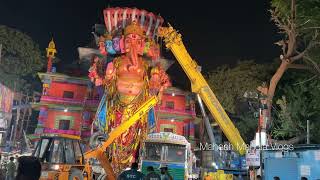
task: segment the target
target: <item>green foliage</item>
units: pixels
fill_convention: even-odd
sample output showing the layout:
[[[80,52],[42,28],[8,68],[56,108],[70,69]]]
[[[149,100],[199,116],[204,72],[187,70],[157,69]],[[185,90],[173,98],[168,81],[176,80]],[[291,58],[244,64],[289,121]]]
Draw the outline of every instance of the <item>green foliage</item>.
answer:
[[[273,69],[274,65],[257,64],[252,61],[243,61],[238,63],[235,67],[231,68],[227,66],[223,66],[219,67],[215,70],[209,73],[208,78],[207,76],[208,83],[214,92],[224,108],[229,112],[234,113],[236,112],[236,106],[238,101],[242,99],[245,92],[248,91],[254,92],[258,86],[270,78],[270,71]]]
[[[305,34],[305,33],[309,33],[317,27],[319,28],[320,22],[320,0],[296,0],[296,12],[294,18],[294,22],[296,27],[299,32]],[[290,19],[292,18],[291,15],[291,0],[272,0],[271,3],[271,7],[273,8],[279,19],[283,24],[287,24]]]
[[[306,81],[308,75],[300,75],[292,74],[291,79],[287,79],[286,83],[280,85],[280,90],[284,95],[277,100],[277,107],[275,113],[274,123],[272,131],[272,135],[276,138],[286,139],[304,134],[306,134],[306,120],[310,120],[310,124],[312,139],[315,142],[320,143],[319,139],[320,135],[318,128],[320,124],[319,115],[320,117],[320,84],[319,79],[313,79],[310,81]]]
[[[254,117],[254,111],[250,110],[251,111],[243,112],[239,115],[240,119],[240,121],[236,121],[235,125],[239,131],[241,136],[246,143],[249,143],[253,138],[254,140],[255,133],[257,129],[258,125],[258,118],[256,117]]]
[[[296,19],[297,27],[300,32],[308,33],[317,26],[319,29],[320,22],[320,0],[297,0],[296,3],[297,7],[296,8]]]
[[[253,139],[257,128],[258,121],[257,117],[254,117],[254,114],[257,109],[250,108],[246,105],[245,109],[238,104],[245,104],[248,100],[243,97],[245,92],[254,92],[258,93],[256,90],[258,86],[262,85],[262,83],[266,81],[271,77],[272,72],[277,64],[258,64],[253,61],[243,61],[238,63],[235,67],[222,66],[213,71],[209,73],[208,78],[207,76],[208,83],[226,111],[230,112],[236,115],[239,119],[235,123],[235,124],[244,140],[248,143]],[[255,106],[258,106],[258,99],[250,99],[249,101],[256,104]]]
[[[316,63],[320,63],[320,53],[319,49],[320,41],[320,37],[319,33],[320,29],[320,0],[295,0],[296,7],[295,10],[295,15],[291,10],[291,4],[293,0],[271,0],[272,14],[272,19],[278,27],[280,31],[280,33],[284,34],[283,42],[288,42],[289,38],[289,34],[291,34],[291,38],[295,38],[294,47],[294,54],[288,56],[296,55],[304,51],[303,63],[312,67],[318,72],[320,72],[320,69]],[[290,43],[293,43],[292,39]]]
[[[41,70],[44,64],[44,58],[41,57],[41,52],[37,44],[27,35],[17,30],[1,25],[0,26],[0,44],[2,44],[2,55],[0,65],[0,71],[1,83],[5,84],[11,88],[14,88],[14,83],[17,91],[21,89],[26,90],[27,86],[27,82],[24,77],[32,75],[33,76],[40,70]]]
[[[271,3],[271,7],[275,9],[276,12],[283,21],[289,18],[290,17],[291,1],[289,0],[272,0]]]
[[[291,60],[291,63],[299,64],[309,68],[311,73],[318,74],[310,79],[311,74],[292,72],[286,72],[279,83],[274,99],[276,100],[276,104],[273,108],[273,125],[272,134],[274,138],[286,139],[298,136],[306,133],[306,121],[308,118],[311,122],[311,128],[314,140],[320,139],[319,138],[320,133],[314,129],[316,127],[320,125],[319,120],[318,120],[320,108],[319,103],[320,98],[319,91],[319,77],[320,69],[318,65],[320,61],[320,38],[319,34],[320,26],[320,0],[272,0],[271,5],[272,9],[271,14],[272,19],[279,29],[279,32],[284,35],[283,40],[276,43],[281,46],[282,46],[283,54],[284,55]],[[292,8],[292,7],[294,1],[296,7]]]

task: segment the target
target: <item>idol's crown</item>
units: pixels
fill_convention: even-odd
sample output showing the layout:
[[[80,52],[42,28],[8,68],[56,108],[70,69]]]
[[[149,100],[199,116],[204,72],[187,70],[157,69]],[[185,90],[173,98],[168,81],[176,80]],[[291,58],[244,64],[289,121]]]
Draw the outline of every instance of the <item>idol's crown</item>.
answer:
[[[144,36],[144,32],[142,28],[138,25],[136,21],[134,21],[124,29],[124,35],[126,36],[130,34],[136,34],[142,36]]]

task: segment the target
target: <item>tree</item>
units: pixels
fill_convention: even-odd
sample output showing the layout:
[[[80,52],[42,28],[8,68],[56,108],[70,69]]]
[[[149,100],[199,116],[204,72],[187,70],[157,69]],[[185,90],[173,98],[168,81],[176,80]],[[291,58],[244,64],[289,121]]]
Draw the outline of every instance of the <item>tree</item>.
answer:
[[[251,108],[239,113],[238,118],[239,116],[239,121],[237,121],[236,120],[235,125],[239,131],[241,136],[246,143],[249,144],[251,140],[253,140],[255,136],[255,132],[257,131],[258,125],[258,117],[255,116],[257,110],[251,109]]]
[[[305,137],[306,133],[306,120],[310,120],[311,134],[311,141],[318,143],[320,142],[319,138],[320,134],[317,127],[319,127],[320,123],[318,119],[320,115],[320,103],[319,105],[320,97],[320,84],[318,80],[312,81],[308,81],[310,74],[292,73],[291,72],[291,76],[284,77],[287,83],[279,84],[279,90],[283,95],[277,98],[276,104],[277,103],[275,115],[272,132],[272,136],[277,139],[286,139],[293,138],[298,136]]]
[[[0,25],[0,44],[2,44],[2,48],[0,66],[0,72],[1,82],[7,86],[13,89],[15,85],[16,90],[27,90],[28,88],[27,77],[33,75],[33,76],[40,70],[41,70],[45,62],[41,55],[41,52],[37,44],[27,35],[15,29]]]
[[[244,92],[257,92],[255,88],[271,77],[271,70],[272,72],[276,64],[257,64],[252,61],[241,61],[235,66],[231,68],[231,67],[224,65],[209,73],[207,77],[208,83],[226,111],[227,111],[237,116],[238,121],[235,122],[236,126],[239,130],[241,135],[247,143],[252,140],[257,128],[258,120],[254,115],[254,114],[258,109],[259,104],[258,99],[251,99],[249,104],[255,104],[254,107],[248,105],[248,99],[244,99]]]
[[[236,113],[237,104],[243,97],[244,93],[249,91],[252,92],[256,91],[256,87],[266,81],[270,76],[270,71],[272,71],[274,66],[273,64],[258,64],[251,60],[252,61],[240,61],[232,68],[226,65],[224,65],[211,72],[209,72],[207,77],[208,83],[220,101],[222,105],[228,112],[232,113]]]
[[[267,97],[266,102],[268,108],[264,115],[271,120],[271,113],[272,103],[276,88],[281,78],[288,68],[304,69],[314,73],[319,74],[320,70],[318,66],[319,48],[320,40],[318,35],[318,31],[320,28],[320,17],[319,0],[299,0],[297,3],[296,0],[287,1],[281,0],[272,0],[271,4],[272,8],[271,13],[271,18],[279,29],[279,33],[283,35],[281,40],[275,44],[279,45],[282,49],[282,53],[280,56],[280,64],[270,81],[269,86],[263,87],[259,86],[258,90]],[[263,128],[266,129],[266,123]]]

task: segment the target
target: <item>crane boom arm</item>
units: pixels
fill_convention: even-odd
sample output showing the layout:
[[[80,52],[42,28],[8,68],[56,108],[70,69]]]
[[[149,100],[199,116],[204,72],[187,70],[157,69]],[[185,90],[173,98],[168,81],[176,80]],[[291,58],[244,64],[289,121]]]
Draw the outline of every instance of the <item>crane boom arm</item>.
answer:
[[[148,113],[149,110],[157,104],[158,100],[157,96],[153,96],[144,102],[128,120],[121,124],[112,131],[110,132],[106,141],[100,146],[93,150],[89,151],[84,154],[84,158],[87,160],[91,158],[96,158],[100,163],[103,168],[108,175],[108,179],[115,179],[114,176],[115,176],[113,172],[112,168],[109,162],[106,157],[105,152],[107,147],[112,144],[113,141],[127,130],[133,125],[143,116]]]
[[[164,39],[165,44],[167,48],[171,50],[191,82],[192,91],[199,94],[201,98],[205,103],[209,110],[220,127],[234,148],[242,155],[246,153],[245,143],[241,137],[239,132],[230,119],[223,108],[201,73],[199,67],[195,61],[191,58],[184,45],[182,41],[181,35],[174,29],[170,26],[171,27],[160,27],[158,30],[158,35]]]

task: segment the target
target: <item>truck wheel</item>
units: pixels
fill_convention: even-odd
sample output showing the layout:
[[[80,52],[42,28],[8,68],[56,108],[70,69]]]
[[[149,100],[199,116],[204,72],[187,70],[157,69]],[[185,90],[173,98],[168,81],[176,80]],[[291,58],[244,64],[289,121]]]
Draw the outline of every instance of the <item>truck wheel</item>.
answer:
[[[70,172],[69,179],[67,180],[84,180],[84,178],[82,173],[83,172],[78,169],[71,169]]]

